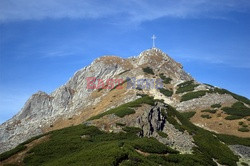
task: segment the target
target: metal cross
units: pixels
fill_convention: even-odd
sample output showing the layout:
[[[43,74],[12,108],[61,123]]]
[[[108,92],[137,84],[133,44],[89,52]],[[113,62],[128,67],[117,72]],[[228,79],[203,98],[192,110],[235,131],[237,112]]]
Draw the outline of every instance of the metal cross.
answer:
[[[155,48],[155,42],[156,36],[154,35],[152,36],[153,44],[153,48]]]

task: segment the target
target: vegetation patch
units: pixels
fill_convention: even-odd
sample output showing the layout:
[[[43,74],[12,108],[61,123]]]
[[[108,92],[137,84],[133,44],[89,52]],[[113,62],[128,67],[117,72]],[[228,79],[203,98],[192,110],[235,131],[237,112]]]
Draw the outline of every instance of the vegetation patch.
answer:
[[[250,116],[250,108],[246,107],[242,102],[238,102],[234,103],[231,107],[226,107],[222,108],[223,111],[229,115],[233,115],[237,116],[242,117],[242,118],[246,116]]]
[[[209,115],[205,114],[206,115],[201,115],[202,118],[210,119],[213,118]]]
[[[187,81],[178,85],[177,84],[177,88],[178,88],[176,92],[177,94],[180,93],[189,92],[194,90],[196,86],[197,88],[198,84],[194,84],[194,82],[192,79],[191,81]]]
[[[14,155],[17,154],[17,153],[22,151],[26,149],[27,147],[23,145],[19,144],[21,145],[19,145],[13,149],[9,151],[5,152],[1,154],[0,155],[0,161],[1,161],[5,160]]]
[[[197,98],[201,97],[206,95],[207,91],[201,90],[202,91],[191,92],[184,94],[181,98],[181,102],[184,101],[185,101]]]
[[[190,111],[188,112],[182,112],[181,115],[187,119],[189,120],[189,119],[193,117],[196,113],[195,111]]]
[[[121,75],[131,70],[128,70],[130,69],[126,70],[118,74],[119,75]]]
[[[215,88],[211,90],[210,89],[210,93],[215,93],[224,94],[228,94],[235,98],[235,99],[247,104],[250,105],[250,100],[248,98],[238,95],[227,90],[225,89]]]
[[[128,133],[134,134],[138,134],[138,133],[142,132],[142,129],[141,129],[137,127],[129,127],[127,126],[123,128],[124,131]]]
[[[234,115],[230,115],[224,118],[227,120],[234,120],[243,119],[241,118],[243,117]]]
[[[215,136],[214,137],[215,134],[196,126],[193,124],[187,119],[180,114],[180,113],[170,106],[169,106],[167,110],[167,120],[174,125],[177,129],[181,129],[182,131],[186,130],[191,134],[195,136],[193,136],[194,140],[194,143],[198,146],[193,149],[194,151],[194,155],[198,157],[199,159],[204,161],[208,165],[218,165],[210,158],[213,158],[217,160],[220,164],[236,166],[236,162],[238,161],[238,157],[234,155],[232,151]],[[181,123],[181,125],[176,121],[175,116]],[[170,117],[172,117],[170,122],[169,120],[169,116]],[[247,142],[246,138],[244,141]],[[222,136],[224,139],[227,139]]]
[[[158,90],[164,95],[168,97],[171,97],[173,95],[173,91],[167,90],[169,89],[161,88]]]
[[[249,132],[249,129],[245,127],[242,127],[238,129],[238,131],[243,132]]]
[[[164,74],[162,73],[159,75],[161,79],[162,79],[164,84],[169,84],[170,83],[172,79],[169,77],[164,76]]]
[[[130,108],[126,108],[128,109],[122,109],[116,110],[114,114],[119,117],[121,118],[127,115],[134,114],[135,113],[134,109]]]
[[[24,165],[67,165],[71,166],[90,165],[94,165],[98,166],[105,165],[123,166],[128,165],[150,165],[154,166],[163,165],[175,165],[179,166],[184,165],[201,165],[205,166],[209,165],[214,166],[218,165],[212,160],[215,159],[219,164],[226,165],[235,166],[238,159],[228,147],[226,144],[240,144],[250,146],[250,138],[243,138],[213,133],[192,124],[187,118],[170,106],[168,106],[166,110],[161,110],[161,111],[168,121],[181,131],[187,131],[194,136],[194,142],[197,146],[193,148],[194,154],[180,154],[176,151],[152,138],[141,138],[137,136],[143,130],[135,127],[122,127],[125,132],[115,133],[106,133],[93,126],[78,125],[50,132],[50,139],[36,146],[30,150],[24,160]],[[136,151],[139,150],[148,153],[149,156],[142,155]],[[88,135],[90,139],[80,139],[84,135]],[[141,101],[133,104],[137,106],[141,104]],[[177,119],[181,122],[179,124],[176,119]],[[149,101],[153,103],[151,98]]]
[[[202,110],[201,112],[205,112],[214,114],[218,111],[217,110],[213,110],[207,109],[206,110]]]
[[[203,96],[207,93],[213,93],[224,94],[228,94],[230,95],[237,100],[238,100],[249,105],[250,105],[250,100],[247,98],[236,94],[229,91],[225,89],[215,88],[213,88],[213,89],[197,91],[197,93],[193,92],[190,92],[191,93],[187,96],[197,95],[198,97],[193,97],[196,98]],[[185,87],[185,86],[189,87],[188,83],[189,84],[191,85],[190,90],[191,91],[192,87],[192,83],[190,81],[186,83],[186,82],[183,83],[178,85],[178,87],[181,86]],[[176,93],[182,93],[187,91],[184,90],[180,90],[178,91],[179,88],[178,88]],[[217,105],[214,105],[214,108],[218,107],[219,109],[219,104],[215,104]],[[188,98],[186,98],[182,101],[189,100],[191,100]],[[198,95],[199,93],[201,96]],[[195,85],[195,84],[193,85],[194,87]],[[193,98],[191,97],[192,100]],[[189,89],[188,87],[187,89]],[[185,85],[182,85],[183,84]],[[192,94],[193,93],[195,94]]]
[[[169,136],[165,133],[161,131],[157,131],[157,132],[161,137],[166,138]]]
[[[130,132],[128,133],[106,133],[99,130],[98,128],[91,126],[79,125],[51,132],[51,138],[46,142],[40,144],[30,150],[24,160],[24,165],[30,166],[31,165],[67,165],[71,166],[90,165],[100,166],[105,165],[113,165],[113,166],[130,164],[135,165],[151,165],[155,166],[158,165],[155,161],[137,152],[137,149],[143,152],[160,155],[169,154],[177,155],[178,152],[152,138],[141,138]],[[89,135],[91,139],[81,139],[81,135]]]
[[[242,127],[248,127],[248,125],[247,124],[243,124]]]
[[[127,125],[123,123],[116,123],[116,126],[122,126],[122,127]]]
[[[245,123],[241,121],[237,124],[242,125]]]
[[[14,149],[7,151],[1,154],[0,155],[0,161],[1,161],[5,160],[14,155],[26,149],[27,147],[25,145],[30,143],[35,140],[40,138],[48,134],[48,133],[46,134],[42,134],[31,138],[15,147]]]
[[[135,141],[131,141],[132,146],[136,149],[143,151],[143,152],[152,153],[164,154],[169,153],[178,153],[178,151],[174,150],[163,144],[159,142],[154,138],[148,138],[142,137],[144,138],[133,140]]]
[[[250,146],[250,138],[243,138],[231,135],[221,134],[215,134],[217,137],[218,138],[225,143],[229,145],[236,145],[238,144],[246,146]]]
[[[221,106],[221,104],[214,104],[210,106],[213,108],[220,108]]]
[[[154,101],[152,97],[148,96],[143,96],[143,97],[136,100],[122,105],[115,108],[109,110],[105,112],[90,118],[89,120],[99,119],[100,118],[106,115],[113,114],[114,114],[119,117],[121,118],[127,115],[135,113],[134,109],[132,108],[139,107],[142,105],[140,104],[145,104],[154,105]]]
[[[170,154],[166,156],[156,155],[149,155],[147,158],[152,161],[153,161],[158,164],[156,165],[160,165],[169,166],[167,165],[174,166],[196,166],[207,165],[216,166],[216,164],[212,163],[209,160],[208,162],[204,156],[199,156],[191,154]]]
[[[149,67],[145,67],[147,68],[143,68],[143,72],[147,74],[151,74],[154,75],[153,69]]]
[[[249,166],[247,163],[243,162],[241,162],[241,165],[244,166]]]

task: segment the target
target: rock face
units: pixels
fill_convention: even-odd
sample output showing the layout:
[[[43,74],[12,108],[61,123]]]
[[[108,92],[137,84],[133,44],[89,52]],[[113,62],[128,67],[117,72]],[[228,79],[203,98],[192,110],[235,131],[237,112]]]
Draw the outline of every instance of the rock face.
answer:
[[[164,128],[166,122],[166,118],[161,114],[161,109],[164,109],[160,102],[158,104],[149,110],[144,112],[144,113],[142,116],[138,117],[135,124],[133,125],[142,128],[142,131],[141,136],[145,136],[149,137],[156,133],[158,131],[162,131]]]
[[[189,132],[182,132],[177,129],[171,124],[167,121],[162,112],[163,111],[167,109],[167,105],[163,104],[159,102],[156,106],[154,106],[150,109],[145,111],[142,116],[138,117],[135,122],[134,124],[130,124],[130,125],[138,127],[142,129],[142,131],[139,136],[150,137],[155,137],[158,141],[171,146],[172,147],[178,150],[183,153],[191,153],[194,146],[192,135],[191,137],[188,133]],[[167,136],[166,138],[159,135],[158,132],[164,132]],[[166,116],[168,116],[167,113]]]
[[[139,56],[126,59],[114,56],[106,56],[98,58],[88,66],[76,72],[72,78],[65,84],[60,87],[50,94],[40,91],[31,96],[19,113],[9,120],[0,125],[0,153],[9,150],[24,141],[32,137],[47,131],[47,128],[54,125],[64,125],[64,127],[74,124],[80,124],[92,116],[103,112],[111,108],[116,107],[122,104],[137,99],[136,93],[140,92],[146,94],[153,96],[157,99],[163,99],[165,103],[176,105],[179,111],[185,111],[202,106],[206,107],[218,102],[235,102],[236,100],[229,95],[210,94],[197,99],[180,103],[180,94],[176,94],[170,97],[164,95],[157,89],[144,90],[132,89],[124,89],[116,93],[111,90],[105,90],[87,89],[87,77],[106,80],[110,78],[121,78],[125,81],[126,77],[147,78],[153,79],[162,75],[171,78],[171,83],[163,86],[176,92],[176,85],[183,82],[193,80],[191,76],[184,71],[182,65],[176,62],[166,54],[158,49],[154,48],[142,52]],[[167,122],[165,118],[161,115],[161,110],[164,105],[159,105],[147,111],[133,124],[143,129],[142,136],[154,136],[161,142],[170,144],[177,147],[180,151],[190,151],[193,146],[192,141],[192,137],[175,129],[173,125]],[[163,138],[159,136],[156,131],[166,132],[170,136],[167,138]],[[149,74],[142,70],[146,67],[150,67],[155,74]],[[72,119],[73,116],[80,117],[73,123],[68,123],[67,119]],[[205,87],[204,85],[199,85],[200,88]]]
[[[186,101],[179,103],[176,105],[176,109],[179,111],[193,110],[200,109],[205,109],[210,107],[211,105],[221,103],[233,103],[237,101],[237,100],[232,97],[231,95],[225,94],[206,94],[206,95],[200,98],[198,98]]]
[[[91,65],[80,70],[64,85],[59,88],[49,95],[44,92],[38,92],[30,97],[23,107],[20,112],[11,119],[7,121],[0,126],[0,153],[9,150],[24,141],[43,132],[42,128],[49,126],[54,123],[57,119],[62,118],[67,118],[77,114],[79,109],[95,103],[95,99],[89,98],[93,90],[89,91],[86,87],[87,83],[86,78],[94,76],[98,78],[111,78],[118,74],[124,70],[122,66],[113,62],[108,64],[104,61],[96,59]]]
[[[245,163],[250,163],[250,147],[245,146],[241,145],[230,145],[229,148],[233,151],[235,155],[237,155],[241,157],[240,161],[244,162]]]
[[[242,156],[242,158],[249,158],[250,160],[250,147],[245,146],[241,145],[230,145],[229,147],[238,155]]]

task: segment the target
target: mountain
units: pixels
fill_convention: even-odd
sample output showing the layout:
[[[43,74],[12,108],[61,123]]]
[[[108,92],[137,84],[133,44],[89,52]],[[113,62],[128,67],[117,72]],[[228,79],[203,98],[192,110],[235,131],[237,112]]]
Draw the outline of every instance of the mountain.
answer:
[[[73,158],[80,154],[85,155],[91,154],[89,145],[97,146],[98,154],[92,154],[108,157],[102,161],[116,165],[125,165],[140,161],[146,165],[156,165],[174,162],[182,164],[188,161],[201,165],[212,165],[221,164],[228,165],[245,164],[250,161],[250,126],[250,100],[246,98],[223,89],[206,84],[199,83],[187,73],[183,69],[182,65],[157,48],[153,48],[142,52],[139,56],[126,59],[115,56],[104,56],[97,59],[88,66],[76,72],[72,78],[64,85],[60,87],[50,94],[40,91],[30,97],[20,112],[0,126],[0,149],[1,155],[0,160],[6,163],[19,161],[28,165],[34,165],[34,161],[53,165],[58,165],[65,162],[63,158],[52,144],[52,141],[61,142],[58,147],[64,144],[68,144],[68,153],[75,149],[76,156],[67,156],[68,160],[80,164],[82,162],[99,164],[84,158],[77,161]],[[54,153],[60,155],[51,160],[41,161],[36,153],[41,150],[41,146],[53,147]],[[116,153],[117,148],[113,144],[123,144],[118,147],[127,149]],[[109,148],[106,153],[110,152],[110,156],[101,152],[104,148]],[[84,140],[85,144],[78,142],[80,138]],[[44,151],[44,155],[49,153],[45,147]],[[172,158],[164,157],[168,153]],[[76,141],[74,146],[70,141]],[[133,161],[133,156],[139,161]],[[108,144],[103,146],[103,141]],[[81,152],[82,148],[87,150]]]

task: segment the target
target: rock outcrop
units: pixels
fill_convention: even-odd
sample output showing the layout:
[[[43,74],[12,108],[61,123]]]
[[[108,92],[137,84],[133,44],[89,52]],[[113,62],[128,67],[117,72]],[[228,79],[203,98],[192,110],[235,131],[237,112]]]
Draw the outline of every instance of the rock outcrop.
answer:
[[[135,122],[135,123],[131,125],[134,126],[138,127],[142,129],[142,131],[140,135],[145,137],[155,137],[158,141],[168,145],[182,152],[183,153],[191,153],[194,146],[192,135],[191,137],[188,133],[189,132],[182,132],[177,129],[171,124],[167,121],[162,112],[163,111],[167,109],[167,105],[163,104],[159,102],[156,106],[154,106],[150,109],[145,111],[142,116],[138,117]],[[167,136],[168,137],[163,137],[158,134],[158,132],[162,132],[166,134]],[[166,111],[166,116],[168,116],[167,112]]]

